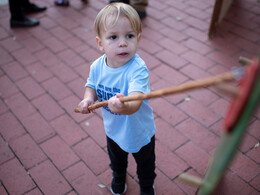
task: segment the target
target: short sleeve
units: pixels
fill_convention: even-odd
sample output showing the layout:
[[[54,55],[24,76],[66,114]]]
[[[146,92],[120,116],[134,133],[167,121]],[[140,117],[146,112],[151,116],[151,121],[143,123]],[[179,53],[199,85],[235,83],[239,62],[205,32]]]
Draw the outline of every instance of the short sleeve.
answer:
[[[149,72],[146,66],[141,66],[133,72],[130,79],[128,93],[135,92],[149,93],[150,92],[149,79]]]

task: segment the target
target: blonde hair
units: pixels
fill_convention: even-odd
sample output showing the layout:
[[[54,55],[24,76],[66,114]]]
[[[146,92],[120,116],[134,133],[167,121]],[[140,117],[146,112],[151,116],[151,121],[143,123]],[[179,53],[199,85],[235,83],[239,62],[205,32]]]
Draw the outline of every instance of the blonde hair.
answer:
[[[113,21],[112,25],[115,25],[117,23],[118,19],[120,16],[124,16],[127,17],[130,22],[131,26],[135,32],[139,35],[142,31],[142,26],[141,21],[138,14],[135,9],[131,6],[127,4],[121,3],[112,3],[110,4],[109,4],[102,9],[101,10],[96,17],[94,24],[95,31],[98,36],[101,37],[101,30],[102,26],[106,31],[106,24],[107,18],[111,16],[114,17],[114,21]]]

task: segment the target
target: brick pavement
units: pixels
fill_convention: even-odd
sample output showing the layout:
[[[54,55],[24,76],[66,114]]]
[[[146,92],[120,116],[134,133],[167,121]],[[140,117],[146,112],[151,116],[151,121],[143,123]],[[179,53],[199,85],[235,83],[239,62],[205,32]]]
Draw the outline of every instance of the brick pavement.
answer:
[[[49,6],[45,13],[32,15],[40,20],[41,26],[28,29],[9,29],[9,13],[7,4],[0,6],[0,147],[0,194],[69,194],[109,194],[111,175],[100,109],[94,115],[80,115],[72,111],[83,96],[84,85],[91,61],[101,55],[95,44],[95,36],[92,26],[96,14],[108,2],[104,0],[90,0],[89,4],[84,6],[79,0],[71,0],[71,6],[67,8],[55,7],[52,0],[33,1]],[[148,16],[143,22],[143,35],[138,52],[146,61],[151,73],[151,89],[159,89],[180,84],[187,81],[206,77],[227,71],[233,66],[237,65],[239,56],[250,58],[258,54],[260,43],[260,4],[255,0],[239,0],[235,1],[220,27],[215,38],[209,41],[207,34],[214,2],[213,0],[149,0]],[[155,183],[157,194],[194,194],[197,190],[180,182],[176,179],[180,173],[185,172],[199,176],[203,175],[221,134],[221,126],[229,101],[228,97],[220,95],[213,87],[151,100],[150,103],[153,108],[157,127],[156,140],[156,169],[157,177]],[[260,155],[259,148],[253,148],[260,140],[260,109],[258,108],[251,120],[243,142],[239,148],[235,158],[226,173],[218,194],[260,194]],[[130,155],[127,179],[128,187],[128,194],[139,194],[134,160]]]

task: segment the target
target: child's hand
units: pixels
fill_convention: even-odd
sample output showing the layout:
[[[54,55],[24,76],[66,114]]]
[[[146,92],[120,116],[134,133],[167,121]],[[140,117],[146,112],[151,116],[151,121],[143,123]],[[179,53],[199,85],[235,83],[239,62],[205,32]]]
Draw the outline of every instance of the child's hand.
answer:
[[[94,110],[89,110],[88,107],[89,106],[94,103],[94,101],[87,98],[84,99],[79,103],[77,108],[79,112],[83,114],[94,113]]]
[[[124,95],[120,93],[117,94],[109,99],[108,102],[108,106],[110,110],[114,113],[121,113],[125,108],[125,107],[124,103],[119,100],[120,97],[124,97]]]

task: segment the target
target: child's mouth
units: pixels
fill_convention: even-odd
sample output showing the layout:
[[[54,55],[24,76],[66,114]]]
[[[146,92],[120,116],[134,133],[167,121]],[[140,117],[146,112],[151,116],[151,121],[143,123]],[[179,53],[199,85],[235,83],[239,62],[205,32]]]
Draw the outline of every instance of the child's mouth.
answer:
[[[123,53],[118,54],[119,56],[124,57],[128,56],[128,53],[125,52]]]

